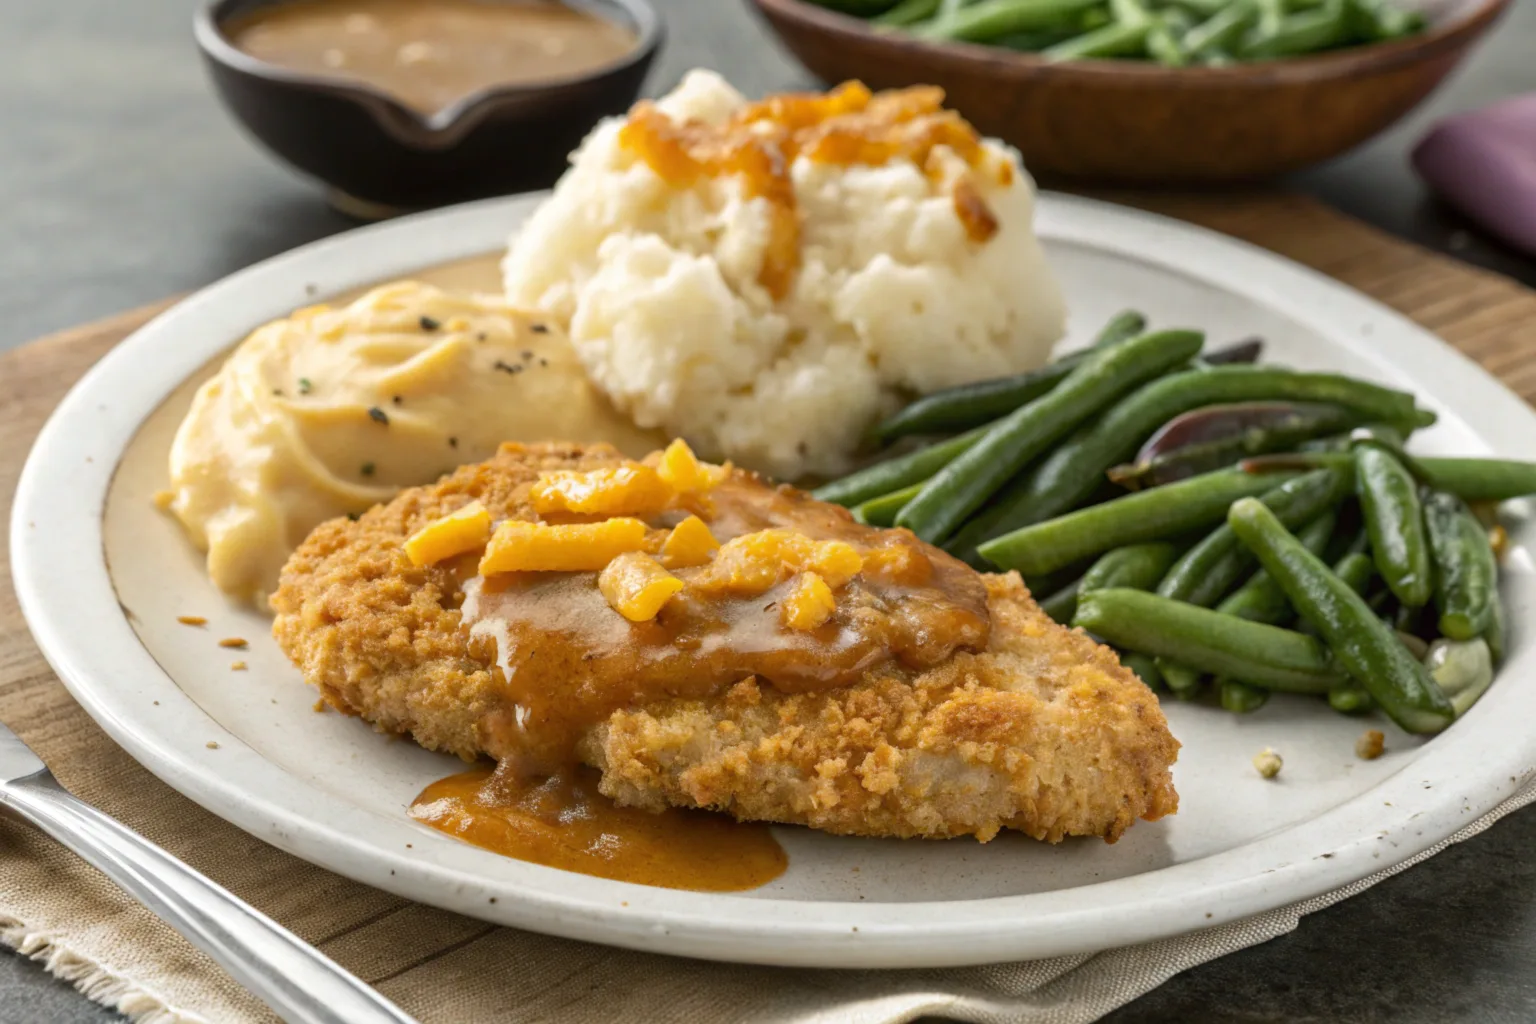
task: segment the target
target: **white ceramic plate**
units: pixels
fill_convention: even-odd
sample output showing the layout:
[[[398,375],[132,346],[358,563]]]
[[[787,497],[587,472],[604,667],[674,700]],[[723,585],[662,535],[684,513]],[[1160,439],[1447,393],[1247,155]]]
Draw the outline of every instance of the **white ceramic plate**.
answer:
[[[404,812],[413,795],[459,763],[380,736],[358,721],[310,710],[314,697],[268,638],[266,618],[226,603],[203,578],[199,558],[149,499],[165,482],[165,451],[176,422],[209,363],[256,325],[319,298],[497,249],[538,198],[512,197],[416,216],[315,243],[237,274],[187,300],[119,345],[70,392],[37,441],[21,481],[11,524],[15,582],[35,637],[68,688],[106,731],[168,784],[252,834],[322,866],[407,897],[492,921],[589,940],[706,958],[810,966],[942,966],[1041,957],[1133,943],[1211,926],[1328,890],[1416,854],[1510,795],[1536,763],[1536,648],[1526,639],[1536,591],[1522,523],[1505,582],[1516,643],[1496,685],[1466,718],[1429,743],[1413,740],[1386,724],[1389,753],[1373,763],[1355,759],[1352,744],[1366,724],[1331,713],[1316,700],[1278,698],[1250,717],[1173,703],[1168,717],[1184,748],[1175,772],[1183,808],[1174,819],[1136,825],[1118,845],[1073,840],[1052,848],[1010,834],[990,843],[857,840],[778,828],[791,864],[782,878],[748,894],[718,895],[650,888],[570,874],[493,855],[413,823]],[[1148,311],[1155,323],[1205,326],[1216,340],[1258,333],[1269,339],[1268,359],[1305,367],[1339,369],[1411,389],[1443,417],[1423,447],[1465,454],[1527,455],[1536,420],[1529,408],[1460,355],[1396,314],[1325,278],[1252,247],[1180,223],[1113,206],[1050,195],[1042,199],[1038,226],[1071,301],[1075,338],[1127,305]],[[1248,763],[1266,745],[1285,754],[1284,774],[1266,783]],[[233,634],[251,639],[250,651],[229,652],[215,642]],[[206,630],[178,625],[178,614],[207,616]],[[250,671],[229,671],[237,652]]]

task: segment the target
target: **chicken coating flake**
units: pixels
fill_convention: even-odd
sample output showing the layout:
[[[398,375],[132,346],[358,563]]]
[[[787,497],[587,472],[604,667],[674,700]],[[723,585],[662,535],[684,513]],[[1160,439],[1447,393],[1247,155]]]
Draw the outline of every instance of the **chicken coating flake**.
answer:
[[[601,792],[620,803],[658,810],[668,805],[711,808],[747,819],[800,824],[840,834],[937,838],[971,834],[984,841],[1008,827],[1054,843],[1071,834],[1117,839],[1137,818],[1154,820],[1178,808],[1170,770],[1179,750],[1154,695],[1105,648],[1045,617],[1015,574],[984,576],[991,627],[985,651],[960,651],[923,672],[886,661],[849,686],[791,694],[749,677],[708,699],[671,699],[618,710],[580,737],[577,754],[602,772]],[[528,493],[540,471],[612,467],[621,457],[607,446],[505,445],[491,461],[462,468],[431,486],[412,489],[356,520],[336,519],[317,528],[290,559],[273,600],[275,639],[332,707],[371,721],[380,731],[410,734],[423,746],[466,758],[500,753],[508,708],[491,652],[470,642],[458,609],[477,560],[473,554],[433,565],[413,566],[402,550],[405,539],[427,523],[477,499],[496,516],[531,516]]]

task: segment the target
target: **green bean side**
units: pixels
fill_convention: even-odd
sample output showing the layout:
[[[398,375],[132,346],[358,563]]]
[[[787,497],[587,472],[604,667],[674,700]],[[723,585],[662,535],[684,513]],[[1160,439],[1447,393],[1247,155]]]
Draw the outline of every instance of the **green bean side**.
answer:
[[[1285,592],[1293,607],[1320,632],[1336,660],[1404,730],[1419,733],[1439,731],[1454,719],[1454,709],[1424,667],[1400,643],[1389,626],[1379,620],[1364,599],[1294,538],[1264,505],[1250,498],[1234,502],[1227,518],[1236,533]]]

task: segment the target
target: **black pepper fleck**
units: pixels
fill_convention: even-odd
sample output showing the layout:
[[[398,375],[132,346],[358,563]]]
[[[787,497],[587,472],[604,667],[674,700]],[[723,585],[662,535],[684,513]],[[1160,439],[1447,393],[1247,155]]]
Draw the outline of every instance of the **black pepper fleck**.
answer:
[[[389,417],[380,407],[369,407],[368,414],[371,419],[385,426],[389,426]]]
[[[359,520],[360,516],[358,513],[354,512],[347,513],[347,518],[351,521],[355,522]]]
[[[498,371],[514,375],[522,372],[524,368],[521,364],[510,364],[498,359],[493,364],[493,368]]]
[[[312,381],[306,377],[302,377],[298,379],[298,389],[300,394],[309,394],[313,388]]]
[[[360,470],[361,474],[365,476],[372,476],[374,473],[376,468],[374,462],[366,462],[361,465]]]
[[[399,395],[392,395],[392,403],[397,406],[403,404],[403,396]]]
[[[523,350],[520,355],[522,359],[526,361],[533,359],[534,353],[530,350]]]
[[[548,367],[548,361],[545,357],[540,357],[538,361],[540,367]]]
[[[533,333],[543,334],[548,333],[549,329],[546,324],[538,323],[534,323],[530,328]]]
[[[284,393],[282,389],[278,388],[271,389],[274,396],[282,397]]]
[[[454,448],[458,448],[458,440],[456,436],[450,436],[448,439],[448,443],[450,447]]]
[[[484,332],[478,332],[476,336],[477,341],[483,342],[487,340],[487,334]]]
[[[419,319],[419,324],[422,330],[427,331],[435,331],[441,326],[438,320],[428,316],[421,316]]]

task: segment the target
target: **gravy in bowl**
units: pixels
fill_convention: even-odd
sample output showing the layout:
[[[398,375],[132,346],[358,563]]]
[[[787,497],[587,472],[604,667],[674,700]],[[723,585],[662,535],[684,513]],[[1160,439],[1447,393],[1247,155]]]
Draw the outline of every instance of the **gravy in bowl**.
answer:
[[[238,49],[259,60],[296,71],[354,79],[383,91],[414,110],[430,114],[482,89],[563,79],[611,65],[636,49],[638,38],[629,28],[554,0],[299,0],[266,7],[226,24],[225,33]]]

